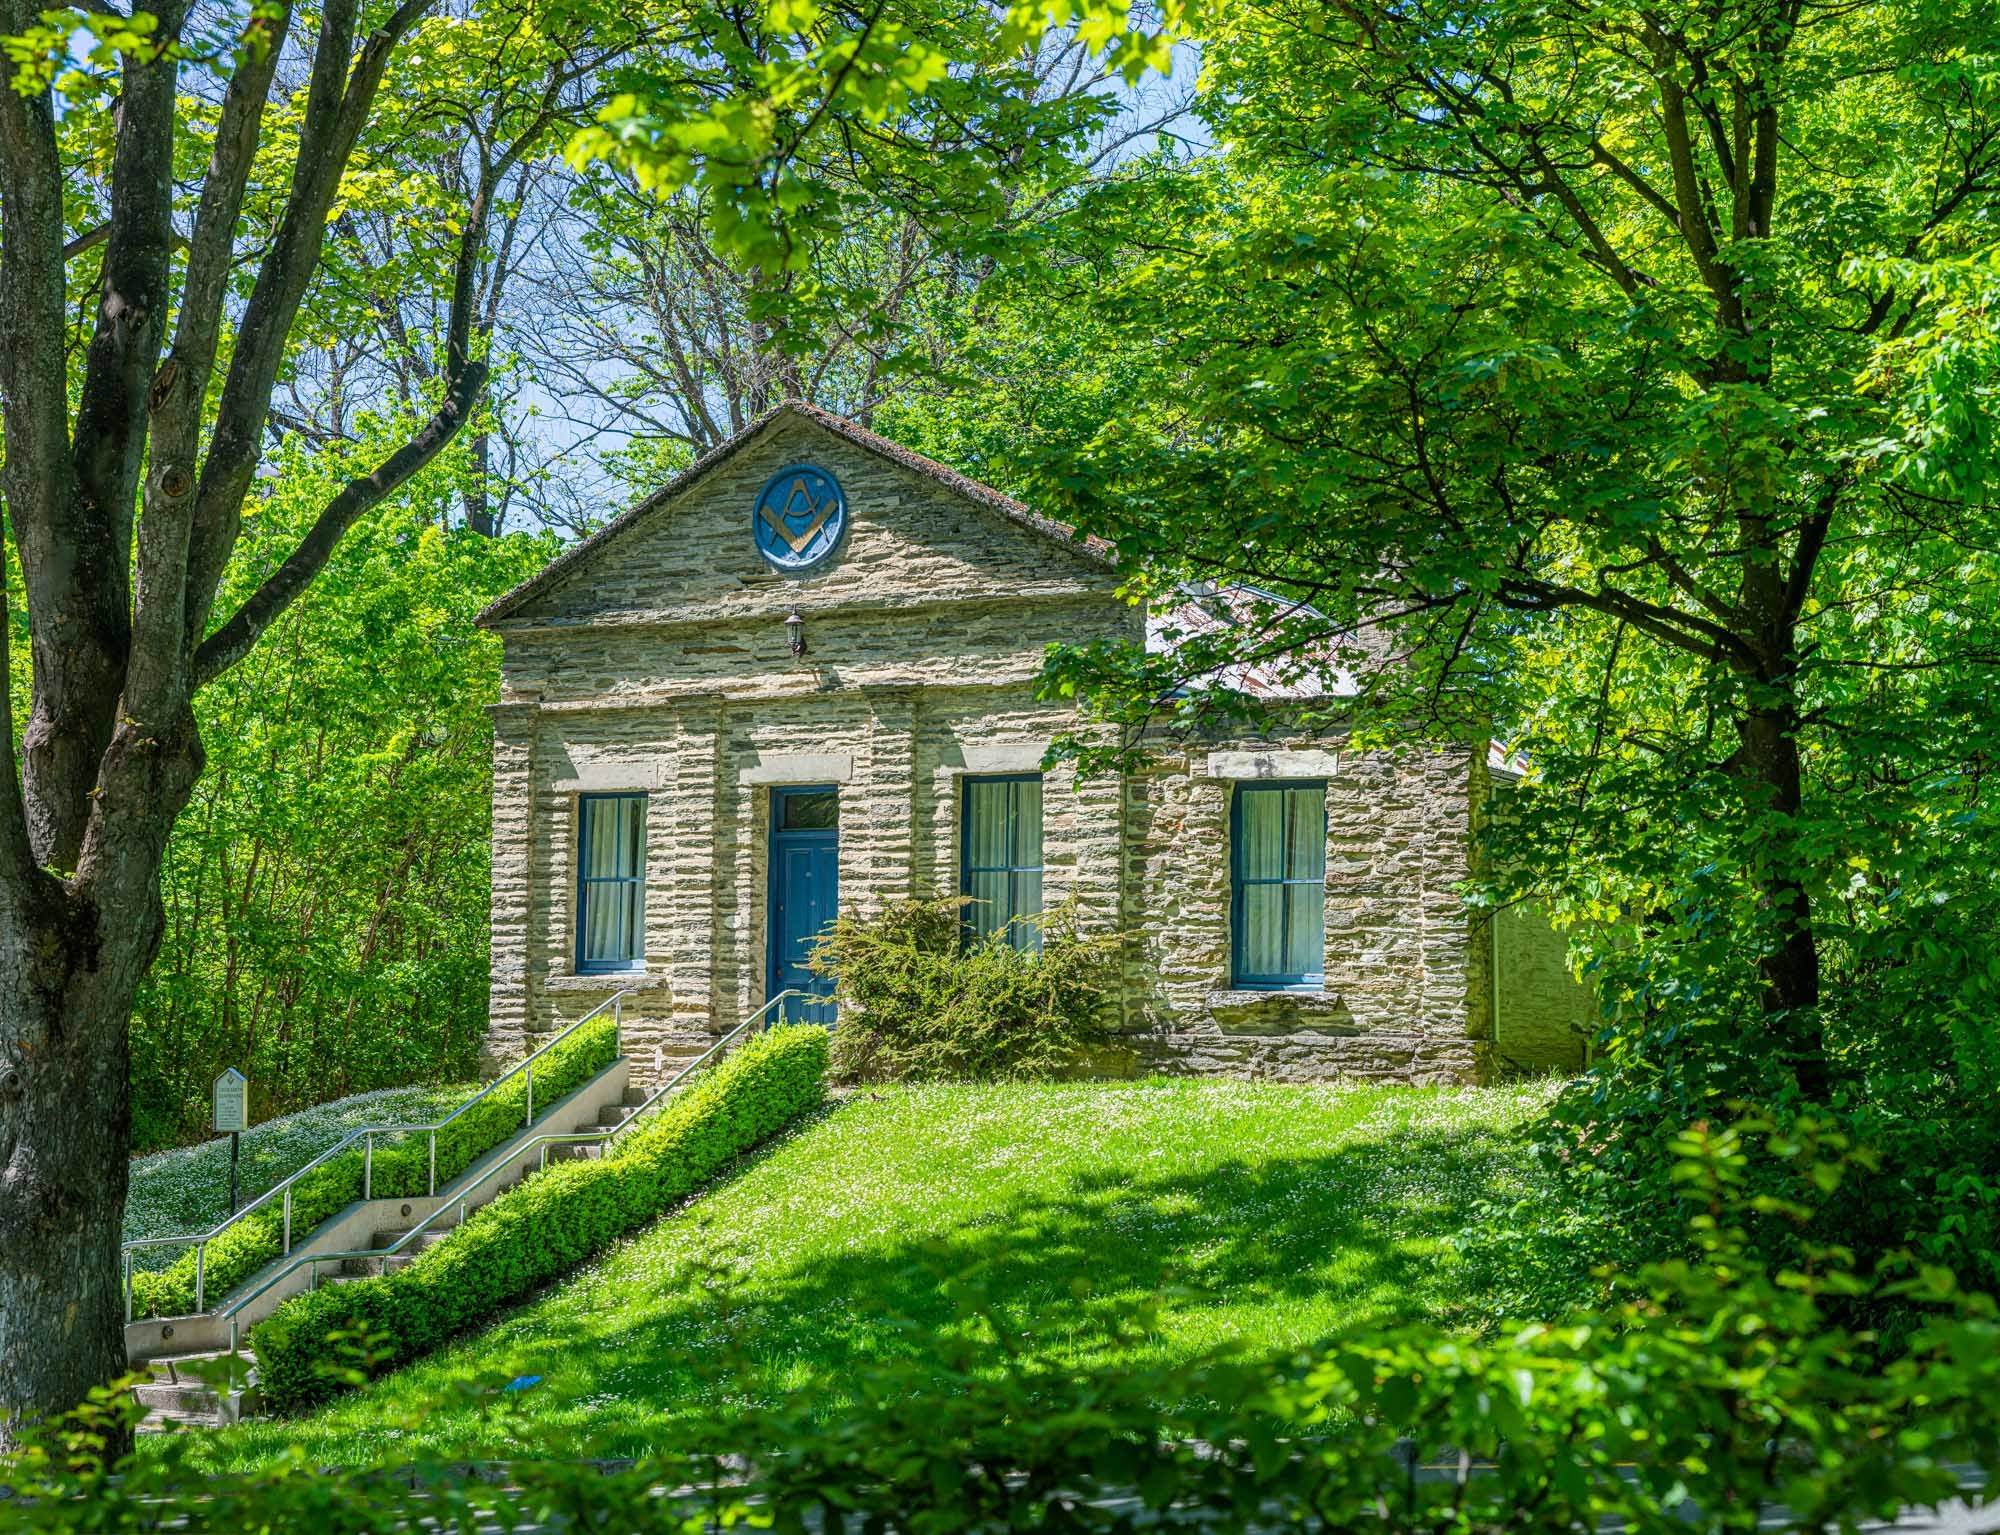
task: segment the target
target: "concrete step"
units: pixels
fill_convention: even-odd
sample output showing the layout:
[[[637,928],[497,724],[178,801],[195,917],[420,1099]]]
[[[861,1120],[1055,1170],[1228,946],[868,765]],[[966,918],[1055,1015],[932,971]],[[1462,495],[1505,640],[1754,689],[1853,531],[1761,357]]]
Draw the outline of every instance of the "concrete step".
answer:
[[[428,1229],[399,1251],[382,1258],[367,1257],[342,1260],[341,1272],[346,1275],[361,1277],[387,1272],[393,1272],[407,1266],[418,1254],[439,1244],[456,1228],[454,1224]],[[402,1230],[387,1230],[374,1232],[372,1244],[376,1249],[386,1249],[407,1234],[406,1228]]]
[[[202,1368],[229,1357],[227,1351],[207,1351],[157,1357],[147,1362],[147,1369],[155,1381],[167,1383],[179,1383],[184,1379],[198,1381],[205,1372]],[[254,1369],[257,1362],[255,1352],[247,1347],[238,1349],[235,1356],[245,1369]]]
[[[196,1384],[166,1384],[154,1382],[137,1384],[133,1389],[135,1399],[151,1410],[160,1410],[183,1414],[214,1414],[219,1404],[219,1394],[212,1388]]]
[[[584,1142],[557,1146],[550,1148],[550,1159],[552,1163],[561,1160],[595,1160],[603,1155],[603,1146],[596,1142]]]
[[[147,1412],[138,1429],[142,1433],[159,1433],[185,1428],[210,1428],[239,1419],[245,1400],[254,1400],[255,1354],[248,1350],[238,1350],[230,1373],[224,1375],[222,1365],[231,1358],[226,1352],[192,1353],[158,1358],[148,1362],[150,1378],[135,1385],[132,1396]],[[202,1379],[204,1374],[214,1375],[214,1380]]]
[[[415,1226],[411,1225],[376,1229],[371,1235],[371,1243],[376,1248],[386,1247],[406,1236]],[[439,1236],[456,1228],[458,1221],[457,1211],[455,1206],[427,1227],[419,1242],[434,1236]]]
[[[135,1429],[138,1435],[153,1435],[198,1430],[208,1430],[223,1426],[216,1405],[199,1411],[165,1408],[149,1408]]]

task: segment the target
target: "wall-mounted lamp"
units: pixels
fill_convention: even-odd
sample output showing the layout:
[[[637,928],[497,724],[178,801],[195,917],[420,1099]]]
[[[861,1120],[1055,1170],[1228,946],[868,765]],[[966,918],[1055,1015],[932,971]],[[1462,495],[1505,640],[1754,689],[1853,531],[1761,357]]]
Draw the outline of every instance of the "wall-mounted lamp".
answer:
[[[788,615],[784,621],[791,653],[795,657],[804,656],[807,648],[805,639],[803,617],[795,611]]]

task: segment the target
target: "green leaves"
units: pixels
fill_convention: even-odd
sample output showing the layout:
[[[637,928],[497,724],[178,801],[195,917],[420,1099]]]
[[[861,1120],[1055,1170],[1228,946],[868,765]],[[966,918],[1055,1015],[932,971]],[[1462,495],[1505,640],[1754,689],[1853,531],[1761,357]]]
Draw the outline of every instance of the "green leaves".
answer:
[[[965,937],[965,898],[952,898],[896,904],[875,917],[839,916],[814,947],[810,967],[835,981],[845,1020],[834,1036],[833,1068],[843,1080],[1037,1080],[1077,1069],[1113,1041],[1104,1010],[1104,982],[1115,944],[1105,937],[1080,934],[1073,905],[1021,919],[1039,926],[1037,951],[1016,948],[1005,930],[974,940]]]
[[[1332,11],[1301,28],[1254,7],[1216,14],[1203,42],[1200,111],[1221,152],[1150,160],[1084,198],[1054,237],[984,290],[997,314],[964,364],[961,402],[908,408],[925,441],[1120,547],[1139,590],[1161,597],[1183,582],[1255,585],[1279,604],[1169,656],[1083,641],[1051,652],[1044,687],[1090,715],[1069,746],[1092,769],[1203,729],[1323,732],[1359,746],[1498,736],[1526,761],[1526,780],[1488,799],[1466,890],[1476,912],[1528,900],[1554,912],[1602,1003],[1593,1076],[1569,1098],[1565,1163],[1663,1247],[1673,1244],[1661,1138],[1729,1100],[1807,1094],[1882,1127],[1925,1169],[1990,1179],[2000,1041],[1992,977],[1996,665],[1996,238],[2000,179],[1982,9],[1927,0],[1785,18],[1761,0],[1700,12],[1483,3]],[[1928,1192],[1846,1213],[1865,1251],[1994,1228],[1980,1198]],[[1348,673],[1356,696],[1270,703],[1230,683],[1244,659],[1285,654],[1318,679]],[[1949,1244],[1984,1275],[1982,1236]]]
[[[1133,13],[1128,0],[1054,0],[1010,5],[997,25],[986,8],[953,0],[901,0],[861,7],[808,0],[770,0],[741,16],[722,17],[695,6],[681,20],[701,45],[657,58],[642,52],[618,73],[621,87],[567,146],[572,166],[608,160],[657,195],[693,189],[703,194],[718,245],[735,259],[769,272],[806,271],[809,250],[875,192],[910,198],[906,177],[922,174],[921,202],[994,217],[994,188],[1020,179],[1075,138],[1077,117],[1059,95],[1049,100],[1030,66],[1043,40],[1070,31],[1127,83],[1170,67],[1172,41],[1188,23],[1188,7],[1174,0],[1151,19]]]
[[[136,8],[130,16],[81,7],[41,11],[38,22],[21,33],[0,36],[0,48],[12,66],[11,83],[17,95],[33,96],[52,86],[73,102],[86,101],[107,89],[123,55],[155,53],[159,16]]]

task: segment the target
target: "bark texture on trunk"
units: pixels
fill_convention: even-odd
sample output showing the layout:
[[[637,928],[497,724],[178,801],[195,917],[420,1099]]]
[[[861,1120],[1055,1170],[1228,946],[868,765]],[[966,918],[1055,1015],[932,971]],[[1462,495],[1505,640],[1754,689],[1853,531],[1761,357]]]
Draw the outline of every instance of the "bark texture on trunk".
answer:
[[[119,1257],[129,1144],[129,1103],[126,1017],[132,1000],[105,971],[79,971],[74,987],[51,992],[9,976],[0,996],[0,1052],[36,1058],[33,1071],[9,1070],[0,1087],[0,1391],[8,1422],[71,1403],[125,1371]],[[82,962],[77,942],[92,925],[86,917],[70,928],[8,923],[0,941],[11,954],[30,946]],[[134,973],[131,963],[100,951],[118,971]]]
[[[125,1371],[120,1251],[130,1143],[129,1020],[136,995],[165,926],[158,882],[169,830],[198,778],[203,754],[190,715],[173,728],[152,733],[130,719],[121,724],[103,761],[96,791],[99,810],[83,852],[88,879],[63,882],[41,875],[24,889],[0,889],[0,1444],[23,1419],[65,1408]]]
[[[533,113],[518,137],[483,147],[480,178],[458,236],[441,392],[434,414],[371,470],[349,480],[246,600],[218,620],[213,608],[235,547],[289,336],[320,258],[328,215],[393,53],[435,0],[399,0],[363,34],[360,0],[327,0],[318,10],[293,169],[275,232],[241,219],[273,90],[292,19],[290,0],[257,8],[222,100],[191,231],[183,241],[173,225],[178,48],[163,46],[122,55],[102,271],[80,388],[70,390],[64,154],[52,92],[0,56],[0,483],[20,557],[17,588],[0,557],[0,605],[27,615],[34,676],[21,765],[0,753],[0,1449],[22,1419],[59,1412],[125,1371],[119,1251],[129,1156],[129,1020],[164,927],[160,883],[166,843],[203,766],[192,702],[201,686],[238,662],[316,576],[347,529],[438,455],[475,410],[488,373],[473,322],[494,188],[558,119],[553,86],[528,86]],[[0,0],[0,33],[27,32],[38,14],[28,0]],[[152,7],[161,44],[177,43],[185,0]],[[236,277],[254,256],[255,277],[239,311],[226,305]],[[0,743],[14,736],[11,700],[0,687]],[[0,620],[0,676],[5,674],[12,624]]]
[[[1774,696],[1768,687],[1739,722],[1736,767],[1752,819],[1768,818],[1768,832],[1753,839],[1751,851],[1770,930],[1759,964],[1763,1008],[1802,1093],[1816,1102],[1828,1098],[1830,1082],[1820,1004],[1820,963],[1809,890],[1792,831],[1803,806],[1803,767],[1798,743],[1799,715],[1787,689]]]

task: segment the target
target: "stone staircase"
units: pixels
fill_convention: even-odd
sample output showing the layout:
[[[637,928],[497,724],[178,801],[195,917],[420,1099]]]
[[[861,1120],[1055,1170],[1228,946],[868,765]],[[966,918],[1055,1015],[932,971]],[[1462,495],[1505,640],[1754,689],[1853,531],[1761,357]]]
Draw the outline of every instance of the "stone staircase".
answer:
[[[150,1378],[135,1385],[133,1396],[147,1411],[137,1430],[142,1434],[171,1432],[193,1428],[208,1428],[235,1422],[256,1410],[255,1354],[245,1348],[232,1357],[224,1351],[185,1354],[155,1358],[147,1363]]]
[[[222,1426],[258,1411],[255,1352],[243,1347],[232,1357],[227,1348],[156,1356],[143,1361],[151,1377],[134,1386],[134,1398],[148,1410],[138,1430],[147,1433]],[[419,1254],[445,1241],[460,1224],[456,1211],[447,1211],[404,1250],[382,1256],[343,1259],[338,1272],[322,1272],[320,1284],[346,1284],[408,1267]],[[646,1090],[625,1084],[617,1101],[599,1104],[597,1119],[577,1124],[572,1134],[608,1133],[627,1121],[646,1099]],[[479,1190],[475,1209],[522,1185],[540,1169],[540,1149]],[[549,1161],[600,1157],[603,1144],[588,1142],[549,1148]],[[415,1228],[413,1223],[372,1229],[370,1247],[386,1250]],[[412,1206],[400,1206],[407,1218]]]
[[[350,1258],[342,1261],[340,1273],[322,1276],[320,1284],[350,1284],[358,1279],[396,1272],[412,1263],[417,1255],[443,1242],[459,1225],[456,1214],[441,1218],[427,1227],[415,1242],[395,1253],[379,1258]],[[412,1227],[377,1228],[372,1234],[369,1246],[385,1250],[408,1235]]]
[[[223,1425],[258,1411],[255,1358],[251,1350],[220,1347],[307,1283],[297,1260],[316,1249],[329,1255],[360,1249],[362,1231],[377,1254],[338,1258],[341,1272],[321,1274],[320,1283],[343,1284],[402,1269],[457,1228],[461,1198],[472,1211],[517,1187],[541,1168],[544,1150],[549,1160],[601,1158],[602,1141],[526,1148],[539,1135],[606,1135],[628,1121],[649,1095],[630,1083],[630,1059],[621,1054],[605,1070],[447,1186],[421,1199],[364,1201],[351,1205],[238,1288],[245,1299],[196,1316],[127,1322],[127,1357],[149,1369],[150,1377],[134,1386],[135,1398],[149,1410],[140,1432]],[[783,993],[719,1039],[701,1035],[664,1040],[653,1049],[653,1076],[674,1088],[683,1072],[711,1051],[720,1051],[793,993]],[[398,1254],[382,1252],[439,1210],[450,1211]],[[600,1094],[608,1090],[619,1095],[608,1103]]]
[[[593,1129],[607,1135],[628,1120],[647,1096],[643,1089],[633,1088],[627,1090],[622,1102],[604,1107]],[[596,1159],[604,1155],[603,1143],[579,1143],[574,1145],[554,1148],[551,1153],[551,1160],[565,1159],[570,1160]],[[694,1059],[700,1052],[692,1047],[683,1059],[667,1056],[669,1075],[680,1070],[685,1063]]]

